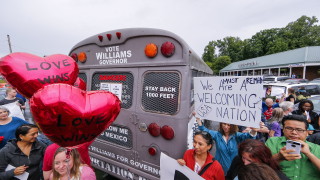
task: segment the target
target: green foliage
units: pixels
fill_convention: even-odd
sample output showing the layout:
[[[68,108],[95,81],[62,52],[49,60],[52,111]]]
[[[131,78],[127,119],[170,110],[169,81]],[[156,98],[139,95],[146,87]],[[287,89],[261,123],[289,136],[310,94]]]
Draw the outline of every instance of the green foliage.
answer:
[[[214,62],[211,67],[213,69],[214,73],[219,73],[219,71],[228,65],[231,64],[231,58],[228,56],[221,56],[217,58],[216,58]]]
[[[208,45],[206,46],[204,50],[204,54],[202,55],[202,59],[205,61],[203,62],[210,63],[208,62],[213,63],[215,58],[216,58],[215,52],[215,48],[214,41],[210,41]]]
[[[222,40],[219,40],[215,42],[217,48],[219,48],[219,52],[218,56],[228,56],[230,57],[232,62],[235,62],[243,59],[243,50],[244,42],[238,37],[233,37],[229,36],[231,37],[226,37]]]
[[[210,41],[208,45],[205,48],[204,54],[202,56],[203,60],[213,66],[210,66],[215,72],[223,68],[229,64],[235,62],[242,60],[258,57],[281,52],[298,48],[309,46],[320,46],[320,26],[315,23],[318,23],[318,19],[315,17],[302,16],[293,22],[291,22],[285,27],[281,28],[277,28],[262,30],[254,35],[249,39],[242,40],[238,37],[233,37],[229,36],[217,41]],[[229,56],[229,60],[225,58]]]

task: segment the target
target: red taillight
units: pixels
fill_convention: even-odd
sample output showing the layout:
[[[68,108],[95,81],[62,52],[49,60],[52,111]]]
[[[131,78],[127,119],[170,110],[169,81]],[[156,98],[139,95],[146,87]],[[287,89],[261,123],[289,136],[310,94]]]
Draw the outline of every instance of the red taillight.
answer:
[[[175,50],[175,48],[174,44],[168,41],[164,43],[163,43],[161,47],[161,52],[164,56],[169,57],[170,57],[174,54]]]
[[[103,41],[103,37],[104,36],[100,35],[98,37],[101,43]]]
[[[158,51],[157,46],[155,44],[151,43],[149,44],[147,44],[145,48],[145,55],[151,58],[155,57],[157,55]]]
[[[106,37],[107,35],[108,40],[111,40],[112,36],[111,34],[107,34]]]
[[[151,146],[148,150],[149,154],[153,156],[157,153],[157,152],[156,148],[152,147]]]
[[[76,62],[78,61],[78,57],[76,53],[72,53],[71,56]]]
[[[116,35],[119,40],[121,37],[121,32],[116,32]]]
[[[159,125],[155,123],[151,123],[148,127],[148,130],[151,135],[155,137],[159,136],[160,134],[160,129],[161,129]]]
[[[168,140],[170,140],[174,138],[174,132],[173,128],[167,125],[164,125],[161,129],[161,134],[163,137],[164,138]]]

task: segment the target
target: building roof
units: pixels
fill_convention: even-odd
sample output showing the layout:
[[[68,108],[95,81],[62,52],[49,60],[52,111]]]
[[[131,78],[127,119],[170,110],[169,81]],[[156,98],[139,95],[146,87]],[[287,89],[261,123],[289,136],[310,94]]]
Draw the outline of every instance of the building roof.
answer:
[[[220,72],[224,72],[240,70],[254,69],[261,68],[277,67],[281,66],[285,67],[292,66],[301,66],[301,64],[316,63],[320,63],[320,46],[308,46],[310,47],[306,47],[292,50],[278,53],[260,57],[245,60],[232,63],[221,70],[220,71]]]

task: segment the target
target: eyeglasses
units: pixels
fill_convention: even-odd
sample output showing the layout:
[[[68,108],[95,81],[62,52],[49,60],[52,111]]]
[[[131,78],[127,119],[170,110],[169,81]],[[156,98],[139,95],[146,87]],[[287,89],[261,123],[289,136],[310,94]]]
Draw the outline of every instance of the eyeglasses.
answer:
[[[306,130],[298,128],[294,129],[296,128],[288,127],[284,127],[285,130],[292,132],[295,130],[297,133],[304,133]]]

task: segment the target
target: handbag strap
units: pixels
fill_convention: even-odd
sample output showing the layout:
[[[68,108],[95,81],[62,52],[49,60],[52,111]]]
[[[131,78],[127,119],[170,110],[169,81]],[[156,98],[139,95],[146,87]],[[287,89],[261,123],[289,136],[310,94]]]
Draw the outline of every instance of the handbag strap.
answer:
[[[215,160],[215,158],[212,158],[212,162],[208,163],[198,174],[201,176],[211,165],[211,163],[212,165]]]

